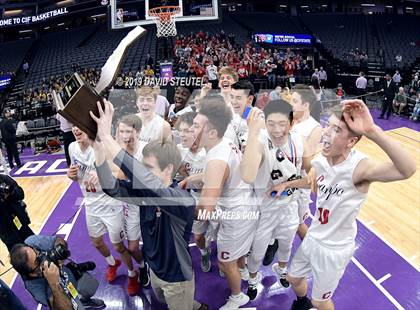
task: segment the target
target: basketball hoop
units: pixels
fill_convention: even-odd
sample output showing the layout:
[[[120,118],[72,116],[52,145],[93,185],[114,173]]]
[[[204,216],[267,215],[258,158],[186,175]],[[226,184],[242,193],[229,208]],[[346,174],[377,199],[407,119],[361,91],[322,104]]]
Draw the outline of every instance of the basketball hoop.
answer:
[[[181,12],[180,6],[160,6],[162,7],[157,7],[149,10],[149,16],[153,17],[156,23],[157,29],[157,37],[162,37],[177,36],[177,30],[175,24],[175,15]]]

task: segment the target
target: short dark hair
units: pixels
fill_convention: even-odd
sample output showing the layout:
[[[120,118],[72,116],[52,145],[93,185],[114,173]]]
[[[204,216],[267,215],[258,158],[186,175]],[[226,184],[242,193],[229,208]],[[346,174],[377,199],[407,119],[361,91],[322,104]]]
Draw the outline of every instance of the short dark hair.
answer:
[[[231,88],[237,90],[249,90],[249,92],[248,96],[254,96],[255,92],[254,86],[253,85],[250,81],[246,80],[239,80],[239,81],[231,85]]]
[[[188,112],[183,114],[178,117],[176,126],[179,130],[179,127],[181,123],[185,123],[191,126],[193,125],[193,121],[197,114],[196,112]]]
[[[207,117],[210,123],[217,131],[217,136],[221,139],[224,135],[230,122],[232,121],[233,115],[232,109],[227,105],[222,96],[218,95],[204,97],[201,104],[199,113]]]
[[[143,157],[155,156],[157,160],[160,168],[163,171],[168,165],[172,164],[174,168],[172,177],[174,177],[177,171],[181,164],[182,159],[180,153],[176,144],[171,141],[163,141],[165,142],[157,141],[152,141],[145,146],[142,152]]]
[[[10,252],[10,262],[13,267],[18,273],[22,275],[27,276],[32,272],[32,270],[28,265],[28,256],[25,250],[28,246],[24,244],[17,244],[15,245],[14,245]]]
[[[286,101],[281,99],[277,99],[275,100],[269,101],[263,110],[266,121],[268,117],[268,116],[274,113],[279,113],[284,115],[287,116],[291,124],[293,121],[293,107]]]
[[[309,104],[309,110],[311,111],[314,104],[317,100],[313,90],[307,85],[300,84],[296,84],[292,89],[292,92],[297,92],[301,97],[302,103],[308,102]]]
[[[135,129],[139,133],[142,127],[142,122],[141,118],[134,114],[129,114],[131,115],[126,115],[119,119],[117,127],[118,129],[119,124],[123,123],[124,124]]]

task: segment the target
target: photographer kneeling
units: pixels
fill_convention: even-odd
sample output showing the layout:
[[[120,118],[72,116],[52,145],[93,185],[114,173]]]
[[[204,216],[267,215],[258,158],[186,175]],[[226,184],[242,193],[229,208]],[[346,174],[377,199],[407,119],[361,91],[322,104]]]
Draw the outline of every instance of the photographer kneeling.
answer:
[[[78,309],[91,308],[101,308],[105,306],[104,301],[97,299],[91,299],[95,292],[98,286],[98,282],[86,272],[95,268],[94,263],[89,263],[77,264],[73,262],[64,265],[64,261],[70,256],[70,252],[67,248],[67,243],[61,238],[57,236],[47,236],[35,235],[26,239],[24,244],[18,244],[14,246],[10,252],[10,257],[11,263],[14,268],[21,276],[24,282],[25,287],[37,302],[56,310]]]

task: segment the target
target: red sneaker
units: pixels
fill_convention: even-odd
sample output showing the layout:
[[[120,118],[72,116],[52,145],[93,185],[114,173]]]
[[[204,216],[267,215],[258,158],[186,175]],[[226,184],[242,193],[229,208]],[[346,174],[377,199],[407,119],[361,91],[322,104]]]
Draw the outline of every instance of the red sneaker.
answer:
[[[139,286],[137,272],[136,275],[133,277],[128,277],[128,285],[127,289],[129,296],[133,296],[137,295],[137,294],[139,290]]]
[[[116,279],[117,275],[117,270],[120,265],[121,265],[121,261],[119,259],[115,259],[115,265],[111,266],[112,265],[108,265],[107,272],[107,274],[106,274],[108,282],[112,282]]]

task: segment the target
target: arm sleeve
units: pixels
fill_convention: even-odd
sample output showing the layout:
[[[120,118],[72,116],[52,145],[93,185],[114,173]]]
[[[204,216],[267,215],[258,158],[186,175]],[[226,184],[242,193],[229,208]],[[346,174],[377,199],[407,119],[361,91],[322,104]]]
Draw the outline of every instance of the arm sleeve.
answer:
[[[142,199],[136,199],[137,201],[142,200],[148,205],[153,205],[157,206],[163,211],[175,216],[184,218],[187,213],[189,213],[188,207],[195,207],[195,199],[187,191],[177,188],[167,187],[141,163],[126,152],[121,150],[114,159],[114,163],[119,166],[128,179],[128,181],[122,181],[131,187],[131,194],[135,194],[139,198],[144,198]],[[108,181],[111,177],[109,174],[106,177]],[[130,193],[125,193],[130,197]],[[117,182],[121,185],[120,181]]]
[[[108,164],[105,161],[102,165],[96,166],[96,170],[99,181],[103,191],[108,195],[118,200],[123,201],[130,204],[137,205],[141,204],[144,199],[137,193],[135,193],[131,183],[123,180],[118,179],[114,177]]]

